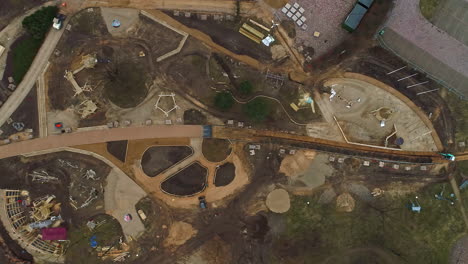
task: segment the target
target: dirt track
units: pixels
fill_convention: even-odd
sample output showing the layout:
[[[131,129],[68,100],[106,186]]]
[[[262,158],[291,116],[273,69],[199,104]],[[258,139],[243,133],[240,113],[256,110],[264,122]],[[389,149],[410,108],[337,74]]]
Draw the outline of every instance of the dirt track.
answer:
[[[234,0],[172,0],[168,1],[162,0],[150,0],[152,1],[144,0],[102,0],[100,1],[85,1],[82,6],[82,8],[99,6],[114,7],[125,7],[141,9],[159,9],[176,10],[199,11],[214,13],[223,13],[236,14],[236,5]],[[252,2],[241,2],[241,13],[251,9],[255,2],[251,1]]]

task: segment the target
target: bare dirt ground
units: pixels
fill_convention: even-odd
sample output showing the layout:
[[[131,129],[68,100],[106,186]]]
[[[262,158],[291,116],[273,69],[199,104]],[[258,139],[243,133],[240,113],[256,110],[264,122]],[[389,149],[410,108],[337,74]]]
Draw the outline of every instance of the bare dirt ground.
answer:
[[[178,246],[182,245],[188,240],[195,235],[196,235],[197,231],[189,224],[184,222],[175,222],[170,225],[169,230],[169,234],[164,243],[166,247],[174,246]]]
[[[107,151],[122,162],[125,162],[125,157],[126,159],[128,141],[126,140],[122,140],[124,141],[115,141],[107,142]]]
[[[91,216],[99,213],[103,213],[103,191],[99,186],[104,183],[109,172],[109,167],[101,162],[87,156],[73,153],[63,152],[28,158],[13,158],[0,160],[1,171],[2,171],[10,176],[2,178],[1,189],[24,189],[29,190],[33,198],[49,194],[54,194],[62,204],[61,209],[61,215],[67,222],[67,227],[70,228],[77,223]],[[98,192],[95,200],[91,202],[89,207],[84,207],[76,211],[70,206],[70,196],[74,197],[77,205],[81,205],[87,198],[92,188],[96,188]],[[28,253],[23,250],[2,231],[2,236],[14,254],[27,260],[31,259]],[[33,177],[30,174],[34,172],[44,172],[58,179],[50,182],[32,181]],[[83,180],[83,174],[88,170],[93,170],[99,178],[95,181],[91,180]]]
[[[23,132],[27,129],[32,129],[32,133],[27,133],[32,135],[33,137],[37,137],[39,132],[38,114],[37,103],[36,91],[35,86],[17,109],[10,117],[12,121],[9,125],[7,121],[0,129],[4,132],[0,136],[2,139],[8,138],[12,135],[21,132]],[[22,123],[22,129],[18,130],[13,127],[13,123]]]
[[[214,180],[214,185],[217,187],[225,186],[229,184],[234,180],[235,176],[235,168],[234,164],[230,163],[225,163],[217,168],[216,173]]]
[[[195,162],[174,174],[171,175],[170,178],[165,179],[161,184],[161,189],[166,192],[173,195],[178,196],[190,196],[199,193],[205,189],[207,182],[207,169],[203,167],[199,162]]]
[[[190,147],[186,146],[154,146],[147,149],[143,155],[141,162],[143,171],[149,176],[152,177],[156,176],[166,170],[170,167],[192,155],[193,151]]]
[[[345,134],[349,141],[377,145],[383,145],[385,138],[395,130],[394,126],[396,126],[397,132],[396,136],[401,137],[406,141],[400,148],[410,150],[438,150],[432,137],[432,130],[425,125],[425,122],[408,106],[398,98],[382,89],[362,82],[349,79],[329,79],[324,83],[324,87],[336,90],[337,96],[330,101],[324,93],[322,99],[324,103],[331,103],[332,113],[342,125]],[[389,109],[392,113],[386,123],[385,127],[380,127],[379,121],[371,112],[383,107]],[[366,96],[371,94],[376,96]]]
[[[451,254],[450,258],[450,262],[451,264],[468,262],[468,254],[467,250],[468,240],[468,236],[465,236],[461,238],[454,244]]]
[[[260,44],[255,43],[246,37],[240,34],[237,30],[241,25],[241,22],[231,21],[223,20],[225,21],[218,21],[211,19],[206,21],[202,20],[195,15],[189,19],[184,16],[173,16],[174,19],[187,26],[201,31],[209,35],[214,42],[239,55],[246,55],[265,63],[271,62],[271,51],[266,47]]]

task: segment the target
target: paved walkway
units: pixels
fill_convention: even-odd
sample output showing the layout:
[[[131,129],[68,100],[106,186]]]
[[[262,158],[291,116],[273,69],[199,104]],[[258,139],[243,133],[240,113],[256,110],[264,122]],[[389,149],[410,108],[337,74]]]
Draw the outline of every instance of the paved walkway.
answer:
[[[188,138],[201,138],[203,134],[202,126],[192,125],[174,125],[172,126],[155,126],[139,127],[119,128],[96,130],[56,135],[51,135],[47,137],[13,143],[6,145],[0,146],[0,159],[49,149],[99,143],[103,142],[123,140],[130,140],[152,138],[175,138],[179,137]]]
[[[3,105],[0,109],[0,126],[2,126],[18,107],[27,95],[31,90],[39,76],[42,72],[48,62],[49,58],[54,50],[63,33],[66,29],[58,30],[51,29],[48,34],[45,40],[35,58],[29,70],[22,81],[13,93]],[[64,29],[66,26],[70,18],[68,17],[64,24]]]
[[[456,39],[439,29],[424,18],[420,12],[419,7],[419,0],[398,0],[386,24],[385,34],[379,39],[383,41],[386,46],[402,57],[436,78],[441,80],[458,91],[466,97],[468,97],[468,64],[468,47]]]
[[[6,66],[7,55],[10,47],[23,31],[22,22],[25,17],[30,15],[39,9],[45,6],[51,5],[53,2],[49,2],[29,10],[21,16],[16,17],[12,22],[1,31],[0,32],[0,45],[4,46],[6,50],[4,52],[0,57],[0,80],[3,79],[4,70]]]

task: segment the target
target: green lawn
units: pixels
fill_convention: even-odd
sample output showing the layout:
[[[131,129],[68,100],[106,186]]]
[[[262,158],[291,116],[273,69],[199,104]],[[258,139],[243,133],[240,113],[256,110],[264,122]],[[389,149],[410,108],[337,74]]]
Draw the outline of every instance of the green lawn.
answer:
[[[450,250],[453,242],[464,232],[465,228],[460,212],[446,201],[436,200],[433,195],[441,191],[443,184],[435,184],[416,194],[399,197],[392,197],[385,195],[372,204],[356,200],[356,207],[352,213],[341,213],[336,211],[335,203],[324,205],[317,203],[318,196],[306,197],[293,197],[290,211],[286,213],[286,232],[275,242],[277,255],[283,250],[287,256],[296,255],[281,263],[318,263],[329,257],[342,255],[351,249],[372,248],[382,249],[385,254],[404,263],[447,263]],[[423,210],[419,214],[411,212],[406,206],[410,199],[414,200],[417,194]],[[450,194],[450,185],[446,184],[446,194]],[[374,263],[389,263],[382,260]],[[309,206],[305,203],[309,201]]]
[[[455,133],[456,143],[458,144],[459,141],[464,141],[468,139],[468,101],[460,100],[455,94],[451,92],[447,92],[444,98],[451,111],[451,113],[455,123]]]
[[[420,0],[419,4],[421,12],[424,17],[429,20],[432,18],[435,13],[437,9],[444,1],[445,0]]]
[[[42,44],[42,40],[35,39],[30,36],[25,36],[24,38],[20,39],[16,46],[14,47],[13,52],[13,78],[18,85],[22,80],[29,69],[36,55]]]

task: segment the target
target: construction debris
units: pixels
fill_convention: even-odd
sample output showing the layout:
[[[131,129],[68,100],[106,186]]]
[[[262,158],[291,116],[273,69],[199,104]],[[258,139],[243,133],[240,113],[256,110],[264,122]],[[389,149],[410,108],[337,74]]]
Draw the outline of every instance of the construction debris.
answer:
[[[81,115],[81,119],[84,119],[90,115],[94,113],[95,113],[98,108],[96,104],[91,100],[88,99],[88,100],[83,101],[82,103],[78,105],[77,113]]]

